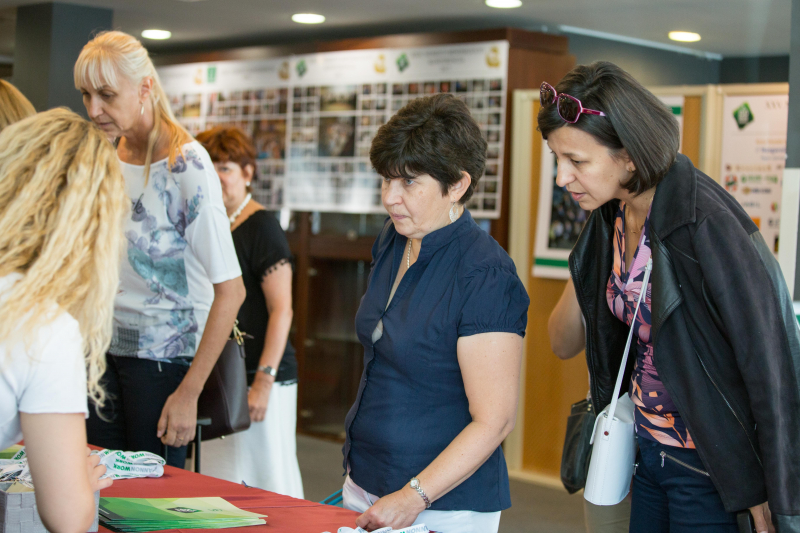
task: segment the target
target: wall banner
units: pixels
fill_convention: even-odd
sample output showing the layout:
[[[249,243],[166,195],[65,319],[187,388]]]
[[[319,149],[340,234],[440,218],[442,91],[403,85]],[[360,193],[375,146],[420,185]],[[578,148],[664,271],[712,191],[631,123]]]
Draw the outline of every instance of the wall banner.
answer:
[[[353,213],[384,213],[380,198],[380,177],[370,168],[369,147],[379,127],[408,102],[419,97],[442,92],[453,93],[467,104],[488,143],[486,170],[468,206],[475,218],[499,218],[502,186],[505,127],[508,41],[487,42],[403,49],[384,49],[332,52],[259,60],[184,64],[157,69],[178,120],[193,134],[217,125],[236,125],[251,135],[258,153],[258,175],[253,196],[268,208]]]
[[[783,172],[785,164],[788,115],[788,95],[731,96],[724,98],[721,162],[721,183],[736,199],[759,227],[766,242],[777,256],[779,240],[780,206]]]

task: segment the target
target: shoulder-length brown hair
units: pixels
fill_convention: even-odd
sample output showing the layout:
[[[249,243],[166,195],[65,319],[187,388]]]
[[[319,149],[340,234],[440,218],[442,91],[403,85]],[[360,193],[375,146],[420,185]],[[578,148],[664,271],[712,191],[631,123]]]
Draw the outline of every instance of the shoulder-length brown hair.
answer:
[[[544,105],[538,115],[538,127],[545,141],[550,133],[561,127],[575,127],[591,135],[599,142],[611,150],[612,155],[619,156],[626,152],[637,169],[624,188],[634,194],[639,194],[657,185],[675,161],[679,148],[679,127],[676,119],[662,102],[624,70],[610,62],[600,61],[587,65],[579,65],[567,74],[555,87],[558,94],[565,93],[579,99],[584,107],[605,112],[605,117],[582,114],[575,124],[567,123],[560,117],[554,104]]]

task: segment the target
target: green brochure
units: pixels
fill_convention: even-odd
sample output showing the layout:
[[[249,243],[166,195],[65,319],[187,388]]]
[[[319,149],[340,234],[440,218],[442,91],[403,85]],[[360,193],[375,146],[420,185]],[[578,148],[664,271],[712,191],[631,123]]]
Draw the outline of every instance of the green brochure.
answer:
[[[264,515],[241,510],[220,497],[208,497],[204,498],[100,498],[100,523],[106,527],[118,531],[147,531],[169,529],[216,529],[266,524]]]

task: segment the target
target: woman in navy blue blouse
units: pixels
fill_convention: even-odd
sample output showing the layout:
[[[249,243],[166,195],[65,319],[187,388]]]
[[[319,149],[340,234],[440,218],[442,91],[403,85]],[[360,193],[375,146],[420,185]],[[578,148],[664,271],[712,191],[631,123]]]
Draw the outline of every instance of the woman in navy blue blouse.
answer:
[[[529,299],[508,254],[484,231],[480,229],[464,207],[484,172],[486,143],[465,104],[451,95],[441,94],[412,101],[379,130],[370,151],[371,164],[383,178],[382,201],[390,217],[372,249],[373,261],[368,286],[356,317],[357,334],[365,349],[364,371],[355,403],[347,416],[344,464],[348,473],[343,492],[345,507],[363,512],[356,524],[369,531],[390,525],[395,529],[424,522],[431,530],[490,533],[498,530],[500,511],[511,506],[507,470],[500,444],[513,428],[516,415],[520,366]]]

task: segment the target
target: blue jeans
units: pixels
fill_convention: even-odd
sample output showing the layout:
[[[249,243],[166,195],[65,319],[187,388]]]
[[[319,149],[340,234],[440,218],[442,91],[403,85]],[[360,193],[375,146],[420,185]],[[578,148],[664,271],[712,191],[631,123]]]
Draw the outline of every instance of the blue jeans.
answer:
[[[630,531],[638,533],[687,533],[691,532],[716,533],[738,533],[735,514],[726,512],[720,497],[695,450],[671,447],[642,437],[638,439],[637,467],[633,479],[632,504]]]

